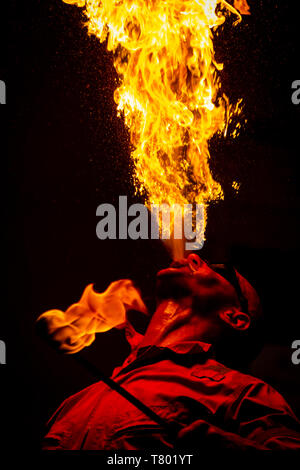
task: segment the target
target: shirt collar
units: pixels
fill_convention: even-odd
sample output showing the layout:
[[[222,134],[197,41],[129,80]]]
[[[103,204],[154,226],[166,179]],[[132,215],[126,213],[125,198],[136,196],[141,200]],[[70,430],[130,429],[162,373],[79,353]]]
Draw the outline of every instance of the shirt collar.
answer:
[[[196,341],[181,341],[173,344],[167,347],[152,345],[151,344],[138,347],[136,347],[125,361],[122,366],[116,369],[113,375],[113,377],[126,372],[137,367],[139,365],[149,361],[151,362],[170,355],[167,353],[178,355],[178,357],[185,358],[186,360],[191,359],[200,355],[205,355],[211,352],[212,345],[204,342]]]
[[[151,356],[154,352],[161,352],[165,350],[170,350],[177,354],[184,355],[201,354],[206,353],[210,350],[212,345],[208,343],[197,341],[180,341],[182,342],[177,342],[167,346],[145,345],[137,348],[136,353],[136,357],[138,358],[142,356],[148,356],[149,352]]]
[[[169,346],[168,345],[168,349],[170,349],[176,353],[181,354],[193,354],[206,353],[210,350],[211,346],[212,345],[204,342],[196,341],[182,341]]]

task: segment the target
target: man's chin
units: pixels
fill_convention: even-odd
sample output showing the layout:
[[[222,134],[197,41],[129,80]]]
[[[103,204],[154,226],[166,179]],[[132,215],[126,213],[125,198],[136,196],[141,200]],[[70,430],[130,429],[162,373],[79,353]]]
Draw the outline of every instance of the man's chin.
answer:
[[[176,299],[180,298],[185,297],[191,294],[189,282],[191,275],[189,272],[186,272],[181,269],[172,268],[168,268],[162,270],[157,273],[157,277],[156,290],[158,298],[172,298]]]

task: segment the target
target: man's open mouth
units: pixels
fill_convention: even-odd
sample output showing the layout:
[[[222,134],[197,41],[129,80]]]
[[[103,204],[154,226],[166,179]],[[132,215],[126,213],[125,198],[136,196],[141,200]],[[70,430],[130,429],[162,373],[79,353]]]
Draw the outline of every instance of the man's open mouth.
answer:
[[[170,276],[177,276],[182,275],[189,276],[193,274],[193,272],[187,262],[180,262],[174,261],[170,266],[170,267],[163,269],[157,273],[157,277]]]

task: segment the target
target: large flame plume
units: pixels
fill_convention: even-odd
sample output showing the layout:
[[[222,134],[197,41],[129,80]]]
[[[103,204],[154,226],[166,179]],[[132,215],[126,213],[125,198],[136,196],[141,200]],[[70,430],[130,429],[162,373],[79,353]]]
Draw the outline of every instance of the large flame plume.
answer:
[[[206,208],[209,201],[224,198],[220,184],[214,180],[209,167],[209,141],[215,134],[224,132],[236,108],[231,106],[227,97],[222,94],[219,75],[222,65],[215,62],[212,34],[217,27],[224,23],[227,12],[236,15],[236,22],[240,21],[241,14],[250,14],[246,0],[234,0],[234,6],[223,0],[63,0],[66,3],[84,7],[89,33],[94,35],[102,42],[107,41],[107,49],[114,52],[114,64],[120,78],[120,85],[116,90],[114,96],[120,114],[124,114],[125,122],[129,129],[133,148],[132,156],[135,166],[136,188],[145,195],[147,204],[201,204]]]

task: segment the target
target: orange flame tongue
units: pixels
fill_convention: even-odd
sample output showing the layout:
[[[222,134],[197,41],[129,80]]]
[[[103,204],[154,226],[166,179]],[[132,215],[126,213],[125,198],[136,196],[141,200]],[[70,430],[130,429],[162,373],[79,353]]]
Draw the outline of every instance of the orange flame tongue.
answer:
[[[136,188],[146,195],[147,204],[188,204],[195,203],[207,205],[209,201],[223,198],[222,186],[213,179],[209,166],[209,141],[214,134],[223,132],[232,113],[228,100],[221,92],[218,71],[223,67],[215,62],[211,30],[225,22],[224,9],[236,14],[239,22],[241,16],[236,9],[224,0],[63,0],[68,3],[84,6],[89,33],[96,35],[102,43],[107,39],[107,48],[115,53],[114,63],[120,78],[120,86],[114,93],[119,112],[124,114],[125,122],[130,131],[131,141],[135,149],[132,154],[135,165]],[[235,0],[234,5],[244,13],[250,11],[246,0]]]
[[[71,354],[76,353],[88,346],[95,340],[95,334],[99,332],[104,332],[116,327],[124,326],[127,311],[133,309],[144,314],[148,314],[147,309],[138,291],[131,280],[127,279],[121,279],[110,284],[104,293],[98,293],[93,290],[93,285],[91,284],[86,287],[80,300],[76,303],[71,305],[65,312],[60,310],[49,310],[38,317],[37,321],[40,326],[43,325],[48,337],[55,343],[58,349],[66,353]]]

